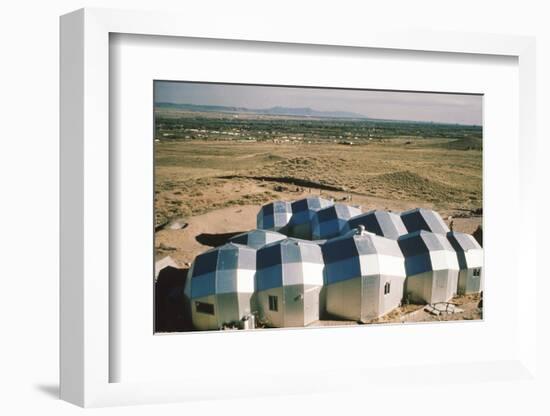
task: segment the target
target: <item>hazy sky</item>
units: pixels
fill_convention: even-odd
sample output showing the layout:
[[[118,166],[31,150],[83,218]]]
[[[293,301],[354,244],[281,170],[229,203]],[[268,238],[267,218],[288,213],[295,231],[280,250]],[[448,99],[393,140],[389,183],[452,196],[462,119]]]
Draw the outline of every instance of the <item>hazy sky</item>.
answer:
[[[373,118],[440,122],[482,125],[482,95],[446,94],[353,90],[260,86],[250,85],[215,84],[157,81],[155,85],[155,102],[164,102],[209,105],[235,106],[256,109],[278,106],[287,107],[307,107],[322,111],[345,111],[357,113]]]

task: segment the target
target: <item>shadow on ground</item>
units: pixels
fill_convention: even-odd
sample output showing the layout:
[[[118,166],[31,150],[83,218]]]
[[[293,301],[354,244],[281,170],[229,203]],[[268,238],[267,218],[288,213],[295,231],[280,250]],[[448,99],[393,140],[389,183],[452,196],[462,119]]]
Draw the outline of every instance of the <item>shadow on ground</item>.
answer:
[[[239,234],[243,233],[243,230],[238,232],[222,233],[217,234],[203,233],[196,236],[196,241],[204,245],[212,247],[217,247],[222,245],[226,243],[231,238]]]
[[[191,329],[191,323],[185,311],[184,290],[185,283],[189,269],[181,269],[169,266],[161,270],[155,284],[155,332],[174,332],[187,331]]]
[[[57,384],[40,384],[35,386],[36,390],[37,390],[50,397],[54,399],[59,399],[59,385]]]

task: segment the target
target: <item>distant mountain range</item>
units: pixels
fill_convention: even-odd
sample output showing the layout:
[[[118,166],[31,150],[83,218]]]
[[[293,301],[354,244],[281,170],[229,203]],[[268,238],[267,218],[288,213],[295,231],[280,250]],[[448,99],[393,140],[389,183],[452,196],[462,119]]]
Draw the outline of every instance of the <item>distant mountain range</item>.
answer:
[[[162,102],[154,104],[156,108],[175,109],[200,112],[213,112],[236,113],[259,114],[263,115],[282,116],[308,117],[343,118],[366,119],[369,117],[357,113],[341,111],[319,111],[307,107],[303,108],[295,108],[278,106],[265,109],[254,109],[239,107],[207,105],[182,104]]]

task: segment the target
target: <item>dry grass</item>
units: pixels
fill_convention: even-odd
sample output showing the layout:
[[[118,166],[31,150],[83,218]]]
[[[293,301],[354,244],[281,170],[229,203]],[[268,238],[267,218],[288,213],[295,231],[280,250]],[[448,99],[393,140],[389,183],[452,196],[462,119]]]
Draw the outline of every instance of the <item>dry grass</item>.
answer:
[[[344,146],[336,144],[293,144],[178,141],[156,143],[156,171],[155,204],[157,225],[174,218],[194,216],[225,207],[263,203],[276,198],[292,198],[309,193],[321,193],[339,198],[349,193],[363,205],[398,210],[408,206],[429,206],[442,211],[471,210],[481,207],[482,190],[481,171],[481,151],[472,150],[466,151],[436,146],[427,147],[425,142],[405,146],[402,141],[398,140],[360,146]]]
[[[156,258],[169,254],[182,265],[191,262],[196,255],[209,247],[196,243],[196,236],[202,233],[226,233],[246,230],[255,227],[255,215],[261,205],[276,199],[292,200],[311,195],[318,195],[359,205],[365,210],[378,209],[400,211],[419,206],[436,209],[446,218],[453,215],[455,230],[473,233],[482,218],[471,213],[481,207],[482,190],[481,169],[481,151],[450,149],[440,145],[441,141],[417,140],[411,145],[398,139],[362,146],[345,146],[331,143],[323,144],[276,144],[268,142],[249,143],[193,141],[162,141],[156,143],[155,192],[156,227],[177,220],[194,225],[184,230],[166,229],[156,233]]]

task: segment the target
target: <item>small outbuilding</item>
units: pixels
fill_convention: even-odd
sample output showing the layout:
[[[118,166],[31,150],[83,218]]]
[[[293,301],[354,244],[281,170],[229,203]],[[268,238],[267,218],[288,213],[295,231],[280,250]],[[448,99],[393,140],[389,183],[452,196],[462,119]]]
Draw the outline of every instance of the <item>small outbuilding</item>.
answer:
[[[359,229],[350,231],[346,235],[328,240],[322,245],[325,267],[326,310],[328,314],[336,317],[363,322],[382,316],[399,306],[402,300],[406,276],[404,258],[396,240],[385,238]]]
[[[460,270],[458,278],[458,294],[462,295],[472,293],[477,293],[483,290],[483,249],[472,235],[456,232],[448,232],[447,237],[456,253]]]
[[[289,223],[289,235],[296,238],[311,240],[312,238],[312,220],[315,213],[321,209],[334,205],[334,201],[318,197],[308,197],[291,203],[292,211],[292,216]]]
[[[447,301],[457,293],[459,266],[455,251],[447,239],[446,235],[421,230],[400,237],[398,241],[400,247],[405,258],[405,266],[407,277],[405,285],[405,297],[410,301],[416,303],[431,303]]]
[[[258,250],[257,255],[256,292],[256,306],[260,323],[270,327],[303,327],[319,319],[320,309],[320,295],[323,284],[323,277],[324,263],[320,246],[314,242],[289,238],[265,246]]]
[[[380,236],[396,240],[401,236],[407,234],[407,230],[399,214],[391,212],[379,210],[373,210],[353,217],[348,220],[343,230],[345,232],[358,228],[360,225],[364,226],[366,231],[373,233]]]
[[[190,310],[193,327],[199,330],[212,330],[219,329],[227,325],[240,326],[241,319],[252,313],[251,300],[254,290],[254,283],[256,264],[256,250],[250,247],[233,243],[228,243],[220,247],[209,250],[197,256],[194,261],[189,272],[185,287],[185,294]]]
[[[292,216],[292,210],[291,203],[286,201],[274,201],[274,202],[267,204],[262,207],[257,215],[257,228],[265,230],[279,231],[285,234],[287,234],[288,224]]]
[[[339,236],[341,235],[346,224],[349,219],[362,213],[361,208],[343,204],[334,204],[334,205],[315,211],[312,217],[312,240],[318,240],[327,239]]]
[[[437,212],[429,209],[421,208],[418,208],[406,211],[401,213],[401,218],[408,232],[410,233],[423,230],[439,234],[445,234],[450,231],[445,222]]]
[[[282,240],[286,238],[286,236],[280,233],[273,231],[257,229],[237,235],[229,239],[230,243],[231,242],[248,246],[253,248],[258,249],[268,244],[273,242]]]

